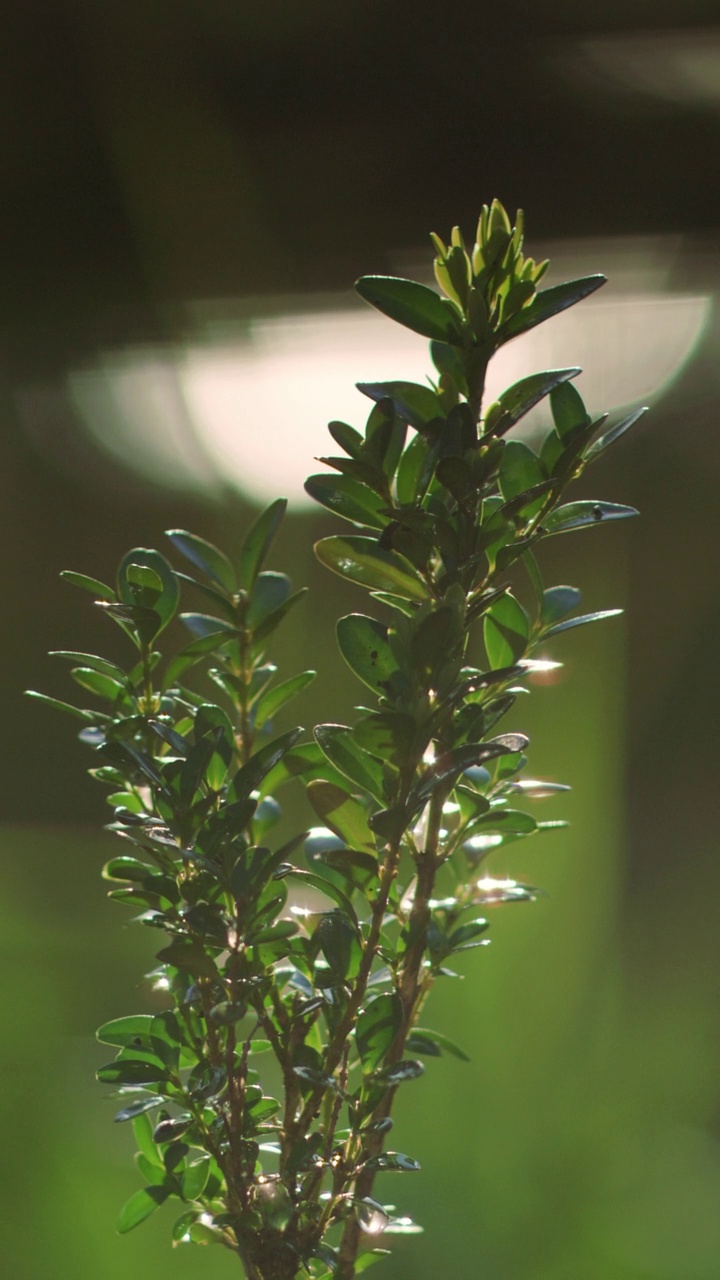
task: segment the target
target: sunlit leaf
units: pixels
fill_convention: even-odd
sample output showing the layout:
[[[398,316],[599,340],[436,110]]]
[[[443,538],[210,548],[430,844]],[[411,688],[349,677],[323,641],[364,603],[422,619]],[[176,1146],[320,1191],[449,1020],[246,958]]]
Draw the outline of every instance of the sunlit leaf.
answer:
[[[361,614],[350,614],[340,619],[337,624],[337,634],[338,644],[343,657],[350,668],[376,695],[384,694],[396,683],[399,675],[396,658],[388,641],[388,628],[374,618]]]
[[[606,282],[606,278],[598,274],[567,282],[538,292],[532,301],[503,325],[498,335],[500,342],[504,342],[532,328],[580,301],[594,292]]]
[[[359,1015],[356,1025],[355,1039],[363,1070],[366,1074],[377,1070],[399,1031],[403,1018],[403,1008],[401,1000],[395,993],[379,995],[366,1005]]]
[[[424,336],[442,342],[457,344],[462,341],[462,322],[457,309],[426,286],[405,279],[386,276],[364,276],[357,281],[355,287],[361,297],[390,318]]]
[[[596,612],[564,620],[551,626],[543,632],[543,638],[549,638],[560,633],[589,623],[607,618],[619,616],[623,613],[622,609],[617,608]]]
[[[514,596],[509,591],[493,604],[484,616],[483,631],[485,646],[491,668],[503,668],[513,665],[525,652],[530,632],[530,622],[526,612]]]
[[[120,1234],[126,1233],[147,1219],[170,1195],[172,1190],[167,1186],[147,1186],[138,1191],[125,1203],[118,1218],[117,1229]]]
[[[326,781],[318,780],[309,782],[307,789],[308,797],[315,811],[323,822],[351,848],[368,850],[375,853],[375,841],[368,824],[366,812],[362,805],[345,791]]]
[[[586,527],[639,515],[634,507],[611,503],[588,500],[582,500],[563,505],[548,514],[543,521],[543,529],[546,534],[558,534],[578,528]]]
[[[400,593],[411,599],[421,601],[428,598],[429,590],[422,577],[409,560],[395,551],[383,549],[374,539],[355,535],[344,537],[338,536],[321,539],[314,547],[319,560],[341,576],[363,585],[374,589]]]

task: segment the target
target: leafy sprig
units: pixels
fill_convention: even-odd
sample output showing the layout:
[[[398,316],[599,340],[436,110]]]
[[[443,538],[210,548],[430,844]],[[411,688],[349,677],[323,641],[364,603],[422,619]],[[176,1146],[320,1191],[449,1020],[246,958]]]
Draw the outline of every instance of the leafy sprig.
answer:
[[[300,1274],[348,1280],[384,1255],[376,1237],[420,1229],[375,1195],[379,1174],[418,1170],[415,1158],[388,1147],[396,1091],[423,1074],[423,1060],[464,1050],[419,1021],[436,978],[452,974],[453,957],[486,944],[486,906],[533,898],[535,889],[485,871],[492,850],[562,824],[539,821],[521,805],[564,789],[524,777],[526,736],[497,729],[536,670],[548,666],[547,643],[564,631],[619,612],[578,613],[580,594],[573,586],[544,586],[536,556],[545,538],[636,514],[633,508],[599,501],[563,501],[567,486],[637,420],[637,412],[608,430],[590,416],[572,382],[579,369],[550,370],[522,379],[491,404],[483,404],[486,365],[501,345],[584,298],[604,281],[597,275],[539,291],[546,266],[524,255],[522,216],[513,225],[498,201],[483,209],[471,250],[456,227],[448,245],[434,236],[436,279],[445,297],[413,281],[364,276],[357,292],[391,318],[430,339],[435,375],[427,385],[399,382],[360,384],[372,404],[364,432],[337,421],[329,426],[339,453],[306,482],[310,495],[353,527],[316,544],[322,563],[370,592],[370,613],[354,612],[337,622],[337,643],[367,702],[353,725],[319,724],[309,742],[298,727],[274,736],[273,719],[313,680],[313,671],[278,678],[267,644],[298,598],[286,576],[263,568],[285,508],[277,501],[259,517],[234,560],[196,534],[173,529],[169,541],[189,569],[175,569],[156,550],[134,549],[122,559],[114,588],[77,573],[68,574],[126,634],[133,651],[128,670],[98,655],[63,652],[78,686],[102,704],[102,711],[45,699],[82,720],[81,735],[97,753],[92,775],[110,788],[114,830],[130,848],[105,866],[111,896],[139,911],[139,922],[165,934],[151,979],[162,1000],[155,1012],[120,1017],[102,1027],[97,1036],[118,1053],[97,1075],[122,1098],[116,1119],[133,1123],[145,1185],[121,1210],[120,1231],[132,1229],[170,1197],[183,1204],[172,1234],[176,1243],[220,1243],[238,1254],[249,1280],[288,1280]],[[278,793],[292,779],[301,778],[318,827],[278,840]],[[547,399],[553,423],[537,451],[514,431],[525,413]],[[188,590],[206,611],[180,614],[190,640],[166,649],[167,630]],[[257,1067],[262,1055],[275,1064],[265,1075]]]

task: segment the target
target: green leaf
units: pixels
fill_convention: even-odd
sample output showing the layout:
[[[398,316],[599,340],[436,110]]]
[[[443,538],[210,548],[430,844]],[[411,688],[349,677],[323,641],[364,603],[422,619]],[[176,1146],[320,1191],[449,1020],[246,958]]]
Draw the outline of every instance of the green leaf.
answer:
[[[430,387],[408,382],[397,381],[385,383],[357,383],[357,389],[378,403],[387,398],[391,400],[394,408],[399,417],[417,430],[422,431],[431,423],[436,423],[445,416],[439,397]]]
[[[341,877],[354,888],[367,895],[369,885],[378,885],[378,856],[354,850],[336,848],[319,851],[313,855],[307,853],[312,863],[320,863]]]
[[[176,613],[180,595],[178,581],[169,564],[161,554],[154,550],[139,548],[130,551],[122,559],[117,573],[118,597],[123,604],[153,611],[158,616],[159,622],[152,635],[144,636],[152,639],[164,629]]]
[[[297,879],[303,883],[316,889],[333,900],[350,919],[357,929],[358,921],[357,915],[350,899],[334,882],[323,876],[299,869],[294,868],[287,873],[288,878]]]
[[[542,638],[546,639],[565,631],[602,619],[619,616],[623,613],[622,609],[618,608],[614,609],[599,611],[565,620],[554,625],[543,631]]]
[[[364,445],[363,437],[356,429],[341,421],[333,421],[328,424],[329,433],[338,445],[352,458],[357,459],[361,458]]]
[[[499,735],[486,742],[463,745],[446,752],[424,771],[410,793],[410,801],[416,811],[426,802],[437,788],[454,782],[466,771],[499,756],[522,751],[529,741],[524,734],[511,733]]]
[[[606,282],[606,278],[598,274],[567,282],[538,292],[533,300],[519,312],[510,318],[501,328],[498,334],[499,341],[503,343],[525,332],[580,301],[594,292]]]
[[[508,592],[493,604],[484,616],[483,629],[485,646],[491,668],[497,669],[513,665],[525,653],[530,632],[530,623],[527,613],[512,594]]]
[[[292,588],[291,582],[286,574],[273,571],[264,571],[258,575],[250,595],[250,602],[246,618],[248,627],[252,629],[257,627],[272,613],[284,604],[290,596]]]
[[[151,1025],[154,1019],[153,1015],[131,1015],[110,1021],[102,1025],[96,1032],[96,1038],[102,1043],[120,1047],[138,1046],[149,1043]]]
[[[163,1096],[153,1095],[148,1097],[142,1098],[117,1112],[114,1118],[115,1122],[126,1122],[132,1120],[139,1115],[164,1104],[166,1100]]]
[[[507,501],[525,492],[543,481],[545,475],[538,456],[528,445],[521,441],[509,440],[504,446],[499,473],[499,483],[503,497]]]
[[[427,287],[415,282],[400,278],[385,276],[364,276],[357,281],[355,287],[361,297],[391,319],[428,338],[453,345],[459,344],[462,340],[462,321],[456,308]]]
[[[169,964],[182,971],[189,973],[194,977],[205,977],[216,980],[218,976],[216,966],[200,941],[177,937],[170,945],[163,948],[157,954],[157,959],[164,964]]]
[[[296,743],[303,731],[302,726],[290,730],[267,744],[254,754],[246,764],[236,773],[231,785],[231,799],[236,801],[247,799],[253,791],[257,790],[265,777],[282,758],[285,753]]]
[[[374,618],[361,614],[354,613],[343,617],[338,621],[336,630],[339,649],[346,663],[358,678],[378,696],[387,696],[390,689],[397,686],[400,673],[388,639],[388,628]]]
[[[102,717],[91,711],[82,709],[34,690],[25,690],[26,696],[33,698],[55,708],[86,722],[86,723],[95,724],[100,720],[106,719],[106,717]]]
[[[210,651],[225,638],[226,640],[237,636],[238,627],[229,622],[211,615],[193,612],[183,612],[180,616],[180,620],[196,638],[182,653],[200,654]]]
[[[424,1072],[424,1066],[421,1062],[414,1060],[403,1060],[383,1069],[377,1073],[376,1082],[385,1085],[395,1086],[408,1080],[419,1078]]]
[[[363,1167],[368,1170],[377,1172],[386,1171],[419,1171],[421,1167],[418,1161],[403,1154],[394,1152],[386,1152],[372,1157],[366,1161]]]
[[[375,840],[369,827],[366,812],[362,805],[344,790],[326,781],[316,780],[309,783],[307,789],[308,797],[313,808],[323,823],[335,833],[351,848],[376,852]]]
[[[83,574],[72,571],[62,571],[60,576],[71,584],[79,587],[100,599],[112,602],[117,600],[116,592],[110,587],[96,579]]]
[[[163,1170],[162,1158],[153,1138],[153,1125],[146,1112],[142,1112],[133,1119],[132,1126],[138,1150],[145,1158],[151,1167],[152,1171],[149,1175],[147,1180],[153,1182],[157,1180],[158,1169]]]
[[[173,544],[191,563],[204,572],[224,589],[229,595],[237,591],[237,579],[233,566],[225,554],[212,544],[200,537],[183,530],[170,530],[165,533]]]
[[[400,768],[408,763],[417,737],[417,725],[411,716],[398,712],[381,712],[364,718],[357,722],[353,731],[355,740],[362,749]]]
[[[125,1084],[129,1085],[154,1083],[166,1080],[168,1075],[167,1067],[136,1059],[127,1059],[108,1064],[98,1069],[96,1073],[98,1082],[112,1084]]]
[[[379,513],[386,505],[385,501],[368,486],[346,475],[334,475],[322,473],[309,476],[304,485],[306,492],[315,500],[335,514],[356,524],[367,526],[376,529],[383,529],[388,519]]]
[[[289,702],[311,684],[317,673],[313,671],[305,671],[264,692],[255,705],[254,711],[256,728],[259,729]]]
[[[274,632],[291,608],[307,594],[307,588],[302,588],[288,597],[284,602],[264,617],[263,621],[255,625],[253,632],[253,646],[264,642]]]
[[[647,411],[647,407],[642,407],[632,413],[608,431],[592,444],[585,454],[585,461],[590,462],[602,455],[609,447],[629,430]]]
[[[385,1055],[390,1048],[402,1024],[403,1018],[403,1009],[402,1002],[396,993],[379,995],[362,1010],[357,1019],[355,1037],[357,1050],[361,1060],[363,1073],[367,1075],[379,1068]]]
[[[383,1258],[390,1255],[390,1251],[383,1249],[373,1249],[357,1257],[355,1264],[355,1274],[359,1275],[368,1269]],[[388,1227],[386,1230],[392,1229]]]
[[[419,434],[413,437],[403,453],[398,467],[396,484],[398,501],[404,505],[411,505],[424,495],[431,480],[438,456],[437,447],[433,446],[427,437]]]
[[[122,683],[110,676],[103,674],[96,670],[80,667],[73,669],[72,674],[74,680],[81,687],[103,699],[114,703],[120,697],[127,692],[128,686],[127,678],[124,678]]]
[[[355,785],[381,801],[383,800],[382,769],[379,763],[357,746],[354,740],[352,730],[346,726],[334,724],[324,724],[315,727],[315,738],[330,762]]]
[[[545,590],[542,594],[542,601],[540,615],[540,621],[548,626],[564,617],[580,604],[581,594],[579,590],[571,586],[559,585]]]
[[[640,514],[634,507],[611,503],[588,500],[582,500],[561,506],[548,514],[544,520],[542,528],[547,535],[563,533],[578,528],[593,526],[613,520],[628,518]]]
[[[589,424],[590,419],[582,399],[576,388],[569,383],[564,383],[552,390],[550,394],[551,408],[555,427],[561,440],[565,440],[579,428]]]
[[[411,562],[397,552],[384,550],[375,540],[367,537],[351,535],[345,537],[335,536],[322,539],[315,545],[315,552],[321,562],[341,576],[373,589],[397,593],[418,601],[426,600],[430,593],[426,584]]]
[[[497,808],[490,810],[476,819],[472,824],[473,834],[482,830],[488,830],[517,835],[526,835],[533,834],[537,829],[538,825],[536,820],[529,814],[522,811],[503,808]]]
[[[314,943],[322,952],[333,974],[343,980],[356,978],[362,957],[359,935],[353,920],[338,909],[323,914],[313,936]]]
[[[198,1199],[202,1194],[207,1184],[211,1167],[211,1160],[209,1154],[203,1154],[189,1163],[180,1178],[180,1183],[183,1199],[190,1201]]]
[[[261,789],[264,794],[274,794],[281,785],[293,778],[300,778],[306,782],[317,778],[333,782],[340,787],[345,787],[347,781],[344,775],[332,766],[317,742],[311,741],[294,746],[281,759],[266,776]]]
[[[503,436],[528,412],[557,386],[580,373],[579,367],[565,369],[553,370],[531,375],[520,380],[500,395],[497,401],[490,405],[486,414],[484,428],[484,435]]]
[[[417,1026],[412,1031],[405,1045],[408,1051],[418,1053],[429,1053],[427,1047],[421,1047],[422,1041],[429,1042],[439,1050],[443,1050],[461,1061],[467,1062],[471,1060],[464,1051],[446,1036],[438,1032]]]
[[[148,1218],[171,1194],[170,1188],[166,1186],[148,1186],[138,1191],[126,1202],[120,1213],[117,1226],[118,1233],[125,1234]]]
[[[287,499],[278,499],[259,515],[244,540],[239,557],[239,575],[242,586],[248,592],[252,590],[258,573],[277,533],[287,508]]]
[[[95,655],[72,651],[51,651],[49,656],[56,656],[66,659],[84,669],[88,668],[110,677],[120,683],[129,684],[129,678],[126,672],[114,663]]]

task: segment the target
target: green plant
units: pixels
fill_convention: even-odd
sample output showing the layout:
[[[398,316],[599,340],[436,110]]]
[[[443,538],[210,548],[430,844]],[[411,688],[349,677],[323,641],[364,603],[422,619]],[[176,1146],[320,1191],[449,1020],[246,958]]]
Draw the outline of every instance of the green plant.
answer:
[[[430,339],[436,379],[427,385],[395,382],[360,386],[373,403],[364,434],[335,421],[329,430],[342,455],[322,459],[330,469],[307,480],[310,495],[357,529],[319,541],[316,555],[332,570],[366,588],[383,617],[354,612],[337,623],[338,646],[370,702],[354,725],[320,724],[308,742],[299,727],[273,737],[273,718],[313,680],[308,671],[277,682],[266,652],[275,630],[299,596],[285,575],[262,568],[285,509],[277,500],[257,519],[234,562],[201,537],[175,529],[168,537],[193,574],[174,569],[157,550],[133,549],[121,560],[114,589],[76,572],[65,576],[92,595],[129,638],[132,656],[128,670],[94,654],[62,653],[79,685],[106,704],[103,712],[50,701],[79,718],[97,759],[91,774],[110,788],[115,830],[131,847],[104,868],[112,897],[141,911],[140,922],[167,935],[150,979],[163,996],[163,1011],[118,1018],[99,1029],[98,1039],[119,1052],[97,1075],[123,1098],[117,1120],[133,1122],[145,1186],[121,1210],[120,1231],[131,1230],[171,1196],[183,1202],[174,1241],[223,1244],[238,1254],[249,1280],[289,1280],[299,1274],[347,1280],[383,1255],[375,1239],[417,1228],[386,1208],[375,1186],[377,1175],[418,1169],[412,1157],[387,1148],[395,1094],[422,1074],[422,1059],[463,1050],[419,1021],[429,992],[454,955],[485,944],[484,905],[532,898],[532,888],[481,872],[490,849],[562,824],[538,821],[517,804],[564,788],[523,778],[525,735],[494,732],[557,634],[619,611],[579,615],[576,588],[543,585],[534,552],[545,538],[635,514],[634,508],[595,501],[562,502],[566,487],[637,420],[638,412],[602,433],[603,419],[592,421],[571,381],[579,369],[552,370],[526,377],[489,405],[482,404],[487,364],[500,346],[584,298],[604,282],[599,275],[538,291],[547,264],[524,257],[521,214],[513,227],[500,203],[483,208],[472,252],[455,228],[449,247],[434,236],[439,295],[419,283],[367,276],[356,285],[361,296],[391,318]],[[275,792],[299,777],[321,828],[272,841],[280,811]],[[162,656],[158,644],[186,589],[201,596],[207,611],[181,614],[191,642]],[[522,416],[548,396],[553,420],[538,452],[511,433]],[[312,910],[292,904],[298,887],[315,897]]]

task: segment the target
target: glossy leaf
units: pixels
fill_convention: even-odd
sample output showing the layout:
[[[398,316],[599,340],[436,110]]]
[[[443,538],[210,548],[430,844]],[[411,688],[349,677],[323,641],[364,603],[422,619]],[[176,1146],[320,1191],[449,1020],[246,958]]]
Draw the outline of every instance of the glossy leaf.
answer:
[[[139,1115],[149,1111],[164,1104],[166,1100],[163,1096],[152,1095],[140,1099],[117,1112],[114,1118],[115,1122],[124,1122],[131,1121]]]
[[[525,332],[580,301],[594,292],[606,282],[606,278],[598,274],[567,282],[538,292],[532,301],[503,325],[499,334],[500,342],[504,342]]]
[[[365,1162],[365,1168],[376,1172],[389,1171],[419,1171],[421,1167],[418,1161],[403,1154],[394,1152],[386,1152],[376,1156],[372,1157]]]
[[[642,407],[629,415],[595,441],[585,453],[585,462],[593,461],[603,454],[609,447],[619,439],[647,413],[647,407]]]
[[[484,616],[483,628],[484,642],[491,668],[503,668],[513,665],[525,653],[530,632],[530,622],[526,612],[514,596],[509,591],[493,604]]]
[[[210,1173],[210,1155],[203,1154],[188,1164],[180,1179],[182,1195],[185,1200],[192,1201],[201,1196],[207,1184]]]
[[[119,600],[125,604],[151,610],[158,615],[159,624],[153,634],[156,635],[166,627],[175,614],[179,601],[179,587],[177,579],[165,558],[156,551],[142,548],[137,548],[127,553],[120,563],[117,576]]]
[[[571,383],[567,382],[553,389],[550,394],[550,400],[553,419],[556,429],[561,440],[565,441],[576,433],[578,429],[589,424],[590,419],[582,399],[576,388]]]
[[[426,286],[405,279],[386,276],[364,276],[357,281],[355,287],[361,297],[390,318],[425,337],[449,344],[458,344],[462,339],[462,322],[457,310]]]
[[[254,707],[255,725],[259,729],[288,703],[297,696],[312,683],[317,673],[313,671],[305,671],[277,685],[263,693]]]
[[[543,631],[543,638],[546,639],[565,631],[602,619],[619,616],[623,613],[622,609],[616,608],[592,613],[568,619],[557,623]]]
[[[154,1020],[153,1015],[130,1015],[103,1024],[96,1032],[96,1037],[101,1043],[122,1047],[147,1043],[150,1036],[150,1027]]]
[[[61,572],[60,576],[73,585],[77,586],[101,600],[113,602],[117,599],[116,592],[110,587],[96,579],[84,574],[66,570]]]
[[[306,492],[315,500],[335,514],[356,524],[378,529],[383,529],[388,519],[379,513],[386,505],[383,499],[367,486],[348,476],[321,473],[309,476],[304,485]]]
[[[176,529],[166,531],[166,535],[177,549],[197,568],[201,570],[216,582],[227,592],[231,594],[237,590],[237,577],[232,565],[226,555],[211,543],[201,537],[183,530]]]
[[[430,423],[436,423],[445,416],[438,395],[429,386],[406,382],[389,382],[387,383],[357,383],[358,390],[375,401],[390,399],[396,412],[401,419],[419,431],[423,431]]]
[[[395,993],[380,995],[366,1005],[359,1015],[356,1023],[355,1040],[364,1075],[377,1070],[393,1042],[402,1024],[403,1016],[403,1008],[401,1000]]]
[[[321,950],[334,976],[342,981],[356,977],[361,961],[362,954],[358,932],[353,920],[338,909],[323,914],[314,934],[313,941]]]
[[[540,619],[543,624],[549,625],[558,621],[569,613],[579,605],[581,600],[581,593],[575,587],[561,585],[544,590],[542,597]]]
[[[436,1031],[417,1026],[412,1031],[406,1044],[407,1051],[418,1053],[429,1053],[427,1045],[432,1045],[438,1052],[442,1050],[465,1063],[470,1061],[468,1055],[448,1037]]]
[[[417,726],[411,716],[398,712],[382,712],[361,719],[354,727],[353,733],[356,743],[365,751],[400,768],[410,760],[413,748],[418,738]]]
[[[354,674],[377,695],[384,695],[396,684],[399,673],[396,659],[388,640],[388,628],[374,618],[361,614],[350,614],[340,619],[337,624],[337,639],[341,654]]]
[[[537,455],[528,445],[521,441],[509,440],[505,445],[502,456],[499,474],[499,481],[502,494],[506,501],[519,495],[540,483],[544,478],[544,471]]]
[[[547,535],[563,533],[578,528],[596,525],[610,521],[631,517],[640,514],[634,507],[618,504],[586,500],[582,500],[563,505],[549,513],[543,522],[543,530]]]
[[[412,438],[402,455],[397,472],[397,498],[400,503],[409,505],[414,503],[423,496],[432,478],[433,472],[438,456],[438,451],[425,436],[418,434]]]
[[[315,737],[323,752],[334,766],[361,790],[368,792],[380,801],[383,797],[382,772],[379,763],[357,746],[354,740],[352,730],[346,726],[330,724],[316,726]]]
[[[274,768],[284,755],[297,741],[303,731],[301,726],[288,731],[264,746],[235,774],[231,784],[232,800],[246,800],[253,791],[257,790],[269,772]]]
[[[34,690],[27,690],[25,695],[90,724],[95,724],[100,717],[91,711],[78,708],[71,704]]]
[[[384,550],[376,540],[361,536],[351,535],[346,537],[337,536],[321,539],[315,546],[316,555],[321,562],[343,577],[360,584],[377,590],[397,592],[413,600],[423,601],[430,595],[426,584],[411,562],[397,552]]]
[[[171,1194],[170,1188],[166,1186],[147,1186],[138,1191],[125,1203],[118,1218],[117,1231],[122,1234],[126,1233],[144,1221],[159,1208]]]
[[[267,554],[282,522],[287,506],[287,499],[278,499],[259,515],[246,536],[242,545],[239,558],[239,576],[241,584],[246,591],[251,591]]]
[[[155,1063],[148,1062],[138,1059],[119,1060],[99,1068],[96,1073],[98,1080],[102,1083],[128,1085],[155,1083],[166,1080],[168,1073],[166,1067]]]
[[[323,823],[335,833],[351,848],[368,850],[375,854],[375,841],[368,824],[366,812],[362,805],[345,791],[326,781],[319,780],[308,783],[307,792],[311,804]]]
[[[489,435],[503,436],[528,412],[557,386],[580,373],[581,369],[575,368],[553,370],[531,375],[517,382],[501,395],[495,403],[489,406],[485,421],[485,433]]]

